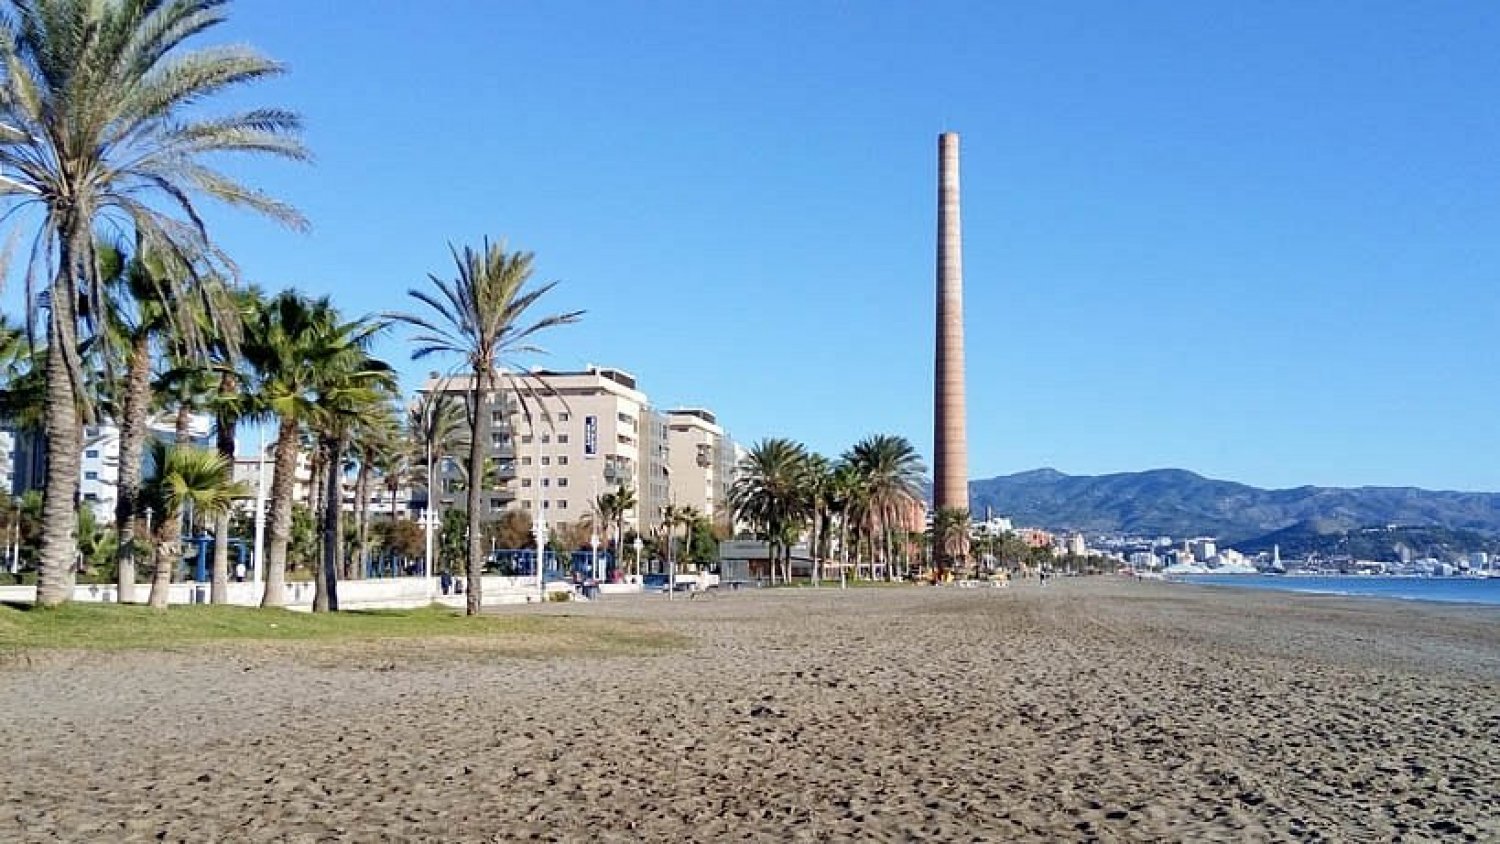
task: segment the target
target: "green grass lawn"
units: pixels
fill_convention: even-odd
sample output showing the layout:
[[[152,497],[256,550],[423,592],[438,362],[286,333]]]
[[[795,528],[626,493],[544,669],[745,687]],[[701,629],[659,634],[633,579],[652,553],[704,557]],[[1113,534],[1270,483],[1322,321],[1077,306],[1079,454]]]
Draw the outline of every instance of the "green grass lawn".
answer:
[[[647,624],[563,616],[487,615],[470,618],[444,607],[395,610],[373,610],[318,614],[280,610],[219,606],[174,606],[164,611],[133,605],[73,603],[52,610],[0,604],[0,653],[44,649],[171,649],[217,643],[360,643],[445,638],[517,655],[534,656],[587,653],[652,653],[680,646],[682,638]]]

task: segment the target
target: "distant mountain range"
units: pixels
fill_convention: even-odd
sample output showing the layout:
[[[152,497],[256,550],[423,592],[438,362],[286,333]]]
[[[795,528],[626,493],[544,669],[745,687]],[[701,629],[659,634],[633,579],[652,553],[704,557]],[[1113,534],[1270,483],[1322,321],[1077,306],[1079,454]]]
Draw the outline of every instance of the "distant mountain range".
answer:
[[[970,482],[971,513],[981,519],[988,510],[1011,517],[1015,523],[1069,531],[1175,536],[1210,535],[1227,542],[1252,540],[1300,525],[1315,526],[1318,533],[1383,525],[1427,526],[1492,534],[1500,533],[1500,493],[1447,492],[1405,487],[1334,488],[1308,486],[1274,491],[1205,477],[1184,470],[1168,469],[1094,476],[1070,476],[1048,468]]]

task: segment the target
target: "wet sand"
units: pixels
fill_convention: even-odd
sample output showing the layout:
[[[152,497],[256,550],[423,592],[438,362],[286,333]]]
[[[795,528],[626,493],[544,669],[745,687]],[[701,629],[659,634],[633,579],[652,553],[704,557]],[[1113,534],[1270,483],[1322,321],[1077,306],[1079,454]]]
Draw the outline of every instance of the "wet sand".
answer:
[[[259,648],[117,655],[67,655],[0,667],[0,841],[613,841],[1500,840],[1500,610],[1094,579],[992,589],[767,590],[669,602],[658,596],[503,610],[653,619],[690,640],[688,648],[660,655],[528,659],[375,644],[343,652]]]

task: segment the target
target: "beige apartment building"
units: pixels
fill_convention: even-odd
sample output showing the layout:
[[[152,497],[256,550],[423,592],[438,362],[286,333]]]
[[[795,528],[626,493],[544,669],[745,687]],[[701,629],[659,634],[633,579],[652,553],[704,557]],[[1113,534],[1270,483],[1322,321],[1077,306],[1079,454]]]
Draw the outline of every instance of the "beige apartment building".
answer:
[[[652,530],[658,525],[667,499],[669,438],[665,418],[653,410],[631,374],[614,368],[592,367],[580,372],[539,371],[516,377],[527,385],[525,408],[511,392],[491,398],[490,452],[498,467],[499,488],[486,491],[486,519],[497,518],[507,510],[517,509],[534,516],[539,511],[549,525],[577,522],[591,517],[594,499],[627,483],[636,493],[638,505],[624,516],[627,530]],[[444,462],[438,477],[446,480],[436,494],[441,509],[465,508],[465,496],[450,484],[458,474],[460,455]],[[429,379],[422,392],[443,391],[463,397],[472,381],[468,376]]]
[[[691,507],[715,522],[728,524],[730,517],[727,507],[728,488],[732,481],[736,451],[712,412],[701,408],[682,408],[670,411],[665,415],[668,431],[671,503],[678,507]]]

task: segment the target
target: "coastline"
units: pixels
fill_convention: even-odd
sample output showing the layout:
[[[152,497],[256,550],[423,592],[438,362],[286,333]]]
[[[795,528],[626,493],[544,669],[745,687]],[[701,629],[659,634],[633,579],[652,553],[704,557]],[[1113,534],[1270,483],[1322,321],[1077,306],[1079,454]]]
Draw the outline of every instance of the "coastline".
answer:
[[[472,654],[425,655],[368,643],[341,660],[333,650],[188,650],[96,660],[64,659],[0,671],[0,743],[11,762],[0,771],[0,838],[7,840],[322,840],[479,841],[534,837],[543,840],[1073,840],[1500,837],[1489,784],[1500,780],[1500,620],[1492,608],[1098,578],[1023,581],[1008,589],[761,590],[674,603],[650,597],[509,609],[504,612],[652,619],[696,643],[687,650],[661,655],[520,659]]]

